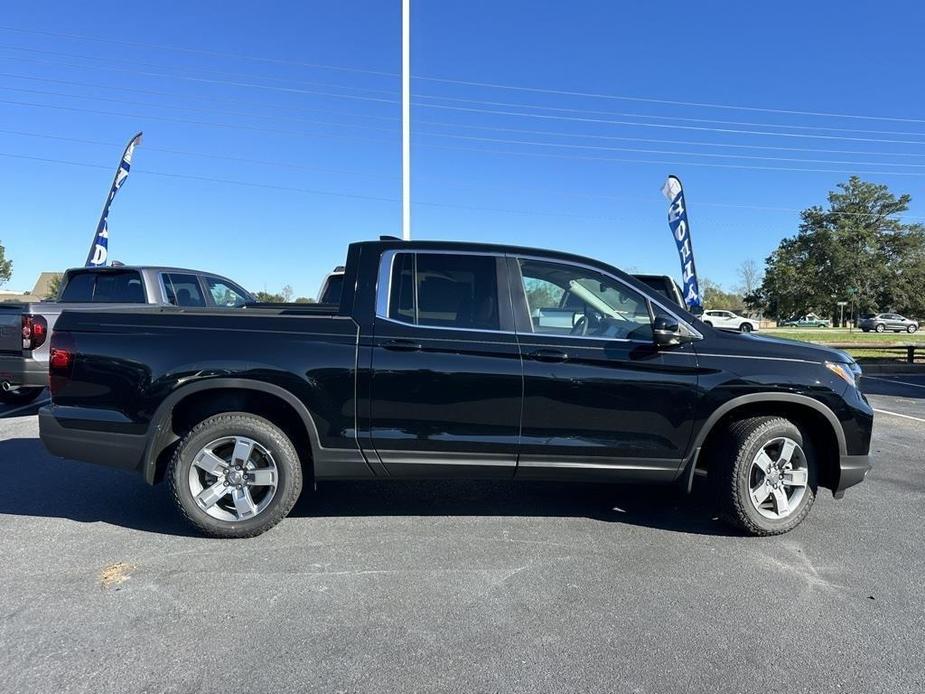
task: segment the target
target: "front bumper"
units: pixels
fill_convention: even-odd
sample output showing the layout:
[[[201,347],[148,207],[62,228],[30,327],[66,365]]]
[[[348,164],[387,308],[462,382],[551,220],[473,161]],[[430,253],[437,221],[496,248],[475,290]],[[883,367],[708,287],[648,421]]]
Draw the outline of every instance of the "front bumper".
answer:
[[[46,387],[48,383],[48,362],[38,361],[30,357],[25,357],[19,354],[0,354],[0,382],[6,381],[15,387]]]
[[[39,409],[39,425],[41,441],[51,454],[65,458],[79,460],[106,466],[135,471],[140,470],[147,442],[147,436],[115,432],[102,421],[91,423],[86,420],[67,416],[66,411],[69,409],[48,405]],[[98,428],[88,428],[96,423]]]
[[[840,469],[838,483],[833,489],[833,495],[837,500],[843,497],[846,489],[858,484],[863,481],[867,473],[872,467],[869,454],[861,455],[843,455],[840,459]]]

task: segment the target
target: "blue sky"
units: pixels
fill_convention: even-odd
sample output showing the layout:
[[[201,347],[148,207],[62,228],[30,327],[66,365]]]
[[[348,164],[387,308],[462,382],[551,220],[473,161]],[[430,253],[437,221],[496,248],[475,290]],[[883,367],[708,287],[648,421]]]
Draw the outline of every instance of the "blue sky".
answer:
[[[918,3],[770,3],[413,0],[413,233],[416,238],[485,240],[557,248],[600,258],[624,268],[680,275],[660,187],[669,172],[684,180],[699,274],[731,287],[737,283],[736,268],[746,257],[760,261],[798,225],[798,210],[823,201],[826,192],[854,172],[914,196],[910,219],[925,218],[925,96],[920,88],[923,60],[919,47],[925,9]],[[111,257],[127,263],[184,265],[220,272],[254,290],[291,285],[297,294],[314,296],[322,275],[342,260],[348,242],[400,233],[400,0],[345,0],[337,2],[58,2],[6,4],[0,28],[0,240],[15,263],[11,289],[29,289],[38,273],[82,264],[121,149],[136,130],[146,133],[132,172],[110,213]],[[779,110],[843,115],[801,115]],[[689,105],[669,101],[766,110]]]

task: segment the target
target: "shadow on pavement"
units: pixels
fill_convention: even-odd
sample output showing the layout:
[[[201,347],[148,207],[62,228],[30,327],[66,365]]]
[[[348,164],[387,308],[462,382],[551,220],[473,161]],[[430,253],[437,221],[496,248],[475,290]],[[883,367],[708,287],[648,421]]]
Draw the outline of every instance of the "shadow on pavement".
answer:
[[[0,403],[0,419],[18,417],[32,416],[37,414],[39,409],[43,406],[50,403],[50,399],[47,390],[38,396],[35,400],[29,403],[22,404],[16,403]]]
[[[676,488],[584,483],[445,480],[441,481],[335,481],[320,483],[317,494],[307,489],[290,515],[296,517],[405,516],[476,516],[575,517],[696,534],[717,535],[738,535],[734,529],[714,519],[706,490],[699,487],[691,497],[682,496]],[[142,531],[178,535],[197,535],[181,519],[166,485],[150,487],[132,473],[51,457],[36,438],[19,438],[0,441],[0,474],[5,482],[0,489],[0,515],[56,517],[82,522],[101,522]]]

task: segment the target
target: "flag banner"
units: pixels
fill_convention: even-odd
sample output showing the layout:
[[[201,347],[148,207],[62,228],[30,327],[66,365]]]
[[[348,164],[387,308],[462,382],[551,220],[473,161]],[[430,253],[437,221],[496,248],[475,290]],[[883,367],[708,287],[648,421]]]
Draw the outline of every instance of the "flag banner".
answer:
[[[130,171],[132,158],[135,148],[142,142],[142,133],[138,132],[129,142],[124,151],[118,168],[115,175],[96,230],[85,265],[87,267],[100,267],[106,265],[108,258],[108,241],[109,237],[108,218],[110,207],[117,192],[126,180]]]
[[[702,301],[695,266],[685,199],[681,182],[676,176],[670,175],[662,189],[662,193],[668,200],[670,204],[668,214],[669,227],[675,240],[682,268],[683,296],[686,304],[691,311],[698,313],[702,310]]]

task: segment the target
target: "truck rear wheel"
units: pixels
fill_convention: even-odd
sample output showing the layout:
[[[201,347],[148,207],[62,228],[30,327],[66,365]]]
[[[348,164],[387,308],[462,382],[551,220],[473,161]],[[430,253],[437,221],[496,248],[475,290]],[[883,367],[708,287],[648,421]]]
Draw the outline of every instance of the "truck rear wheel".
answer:
[[[206,535],[221,538],[242,538],[256,536],[272,528],[290,512],[302,490],[302,470],[298,455],[290,439],[277,427],[265,419],[249,413],[224,413],[210,417],[196,425],[180,442],[169,465],[168,476],[176,504],[183,515],[193,526]]]
[[[740,420],[730,424],[726,445],[711,469],[723,519],[753,535],[761,536],[782,534],[799,525],[809,512],[814,500],[816,488],[816,465],[809,441],[805,439],[798,427],[787,419],[767,416]]]

